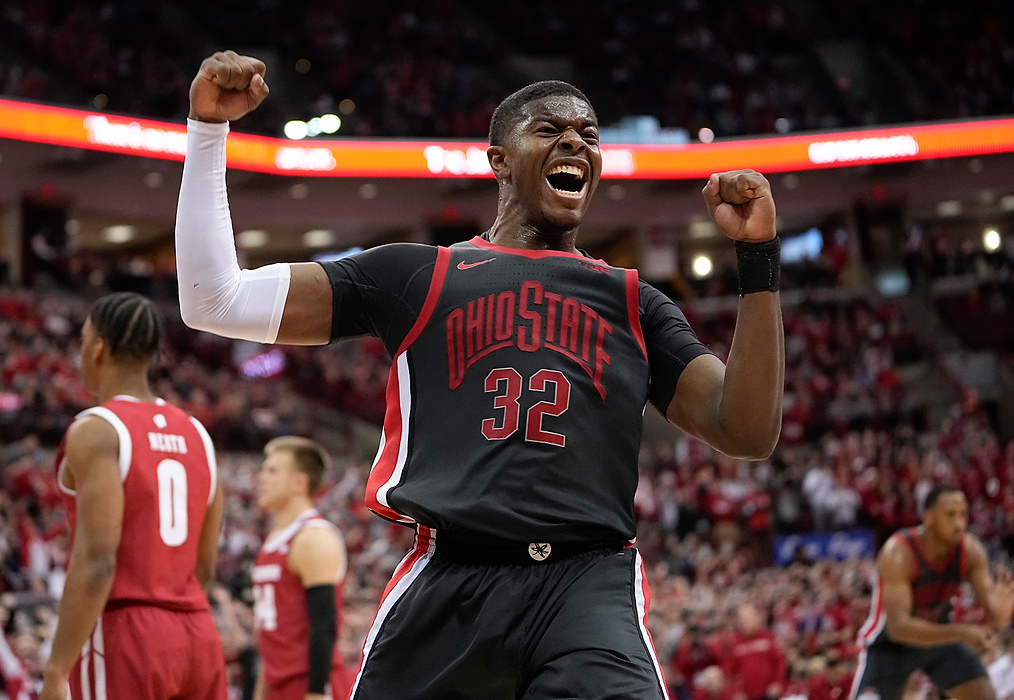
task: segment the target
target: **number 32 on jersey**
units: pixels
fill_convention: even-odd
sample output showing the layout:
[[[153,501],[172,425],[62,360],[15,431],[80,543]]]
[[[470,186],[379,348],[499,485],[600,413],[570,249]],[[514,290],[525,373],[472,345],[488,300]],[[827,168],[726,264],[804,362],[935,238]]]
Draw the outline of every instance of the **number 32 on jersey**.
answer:
[[[545,416],[557,417],[568,411],[571,394],[571,383],[561,371],[542,369],[532,375],[527,384],[528,391],[545,394],[548,398],[531,406],[527,411],[525,423],[525,441],[564,447],[566,443],[566,435],[544,429],[543,422]],[[502,440],[511,436],[520,428],[521,416],[520,400],[525,384],[524,379],[516,369],[508,367],[494,369],[485,377],[484,392],[494,394],[493,408],[503,412],[496,417],[483,419],[481,432],[489,440]]]

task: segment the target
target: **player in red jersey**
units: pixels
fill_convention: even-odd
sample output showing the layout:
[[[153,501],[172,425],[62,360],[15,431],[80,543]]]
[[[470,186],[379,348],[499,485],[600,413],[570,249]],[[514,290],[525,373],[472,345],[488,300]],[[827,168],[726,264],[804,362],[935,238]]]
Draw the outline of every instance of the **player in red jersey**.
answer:
[[[56,457],[56,476],[72,526],[73,543],[51,656],[44,670],[42,700],[87,699],[180,700],[223,700],[227,695],[223,653],[204,590],[213,577],[216,546],[222,519],[223,503],[212,442],[201,423],[153,395],[146,373],[161,341],[161,322],[156,308],[148,299],[133,293],[116,293],[101,298],[92,306],[81,333],[81,373],[86,386],[101,404],[80,413],[71,424]]]
[[[255,617],[261,661],[255,700],[321,700],[325,698],[329,681],[331,698],[345,700],[350,687],[337,641],[343,597],[343,583],[347,561],[342,537],[334,525],[320,516],[313,506],[312,497],[319,487],[329,460],[323,446],[304,438],[287,436],[273,439],[265,446],[265,459],[257,478],[258,504],[272,514],[272,528],[257,557],[253,575],[255,602]]]
[[[962,492],[953,486],[937,485],[925,497],[923,525],[899,531],[889,538],[878,555],[876,579],[870,614],[857,639],[863,649],[852,686],[851,700],[873,698],[880,700],[901,700],[910,675],[918,668],[925,672],[946,697],[956,700],[995,700],[996,695],[980,656],[992,646],[995,632],[1009,625],[1014,611],[1014,580],[1007,569],[998,565],[996,582],[991,576],[986,551],[977,537],[966,532],[968,504]],[[989,625],[957,624],[951,621],[952,601],[965,581],[969,583],[976,599],[987,615]]]

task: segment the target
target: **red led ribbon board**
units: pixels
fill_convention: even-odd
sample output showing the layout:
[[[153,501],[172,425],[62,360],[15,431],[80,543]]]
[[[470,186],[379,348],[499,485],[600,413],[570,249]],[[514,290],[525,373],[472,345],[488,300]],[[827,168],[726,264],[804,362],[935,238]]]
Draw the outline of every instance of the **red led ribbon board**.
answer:
[[[924,124],[842,132],[722,140],[709,144],[665,145],[603,145],[603,177],[622,179],[698,179],[716,172],[745,168],[771,173],[928,159],[987,155],[1014,151],[1014,118]],[[491,176],[483,142],[449,142],[394,140],[288,140],[232,132],[226,153],[231,168],[283,175],[326,177],[474,178]],[[186,130],[184,125],[0,99],[0,138],[65,146],[177,161],[185,155]]]

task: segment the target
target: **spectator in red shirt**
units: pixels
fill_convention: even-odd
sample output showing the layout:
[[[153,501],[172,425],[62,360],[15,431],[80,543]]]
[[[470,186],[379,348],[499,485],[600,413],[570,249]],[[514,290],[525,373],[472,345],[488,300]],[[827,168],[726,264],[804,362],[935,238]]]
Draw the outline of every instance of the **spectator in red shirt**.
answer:
[[[701,628],[696,622],[691,622],[681,639],[672,659],[673,667],[676,671],[676,677],[671,679],[676,687],[679,697],[685,697],[697,692],[689,690],[694,687],[694,680],[697,675],[706,668],[719,662],[712,650],[705,642]],[[682,688],[686,692],[679,692]]]
[[[772,632],[762,628],[763,620],[761,611],[752,603],[742,603],[737,610],[737,623],[739,630],[733,641],[732,648],[726,659],[726,673],[731,683],[736,689],[736,697],[745,700],[773,700],[780,697],[787,678],[787,666],[784,653]]]
[[[734,700],[733,692],[720,666],[713,665],[704,669],[699,673],[694,681],[692,700]]]
[[[816,657],[811,663],[816,667],[809,681],[808,700],[847,700],[850,693],[852,678],[845,663],[841,663],[838,653],[832,650],[828,654],[826,660],[822,657]]]

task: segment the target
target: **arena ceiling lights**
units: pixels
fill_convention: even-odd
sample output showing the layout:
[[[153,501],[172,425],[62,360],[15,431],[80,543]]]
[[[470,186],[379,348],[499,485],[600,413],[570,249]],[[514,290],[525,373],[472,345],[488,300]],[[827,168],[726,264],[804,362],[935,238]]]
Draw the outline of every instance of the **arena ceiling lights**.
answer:
[[[750,167],[770,173],[1014,152],[1014,118],[1004,118],[914,125],[829,133],[825,132],[773,137],[759,137],[680,145],[603,145],[603,177],[623,179],[699,179],[716,172]],[[492,176],[485,154],[486,143],[394,140],[317,140],[296,146],[289,140],[233,132],[229,140],[227,154],[230,168],[283,175],[331,177],[471,178]],[[186,142],[184,125],[7,100],[0,100],[0,138],[10,139],[178,161],[184,158]]]

